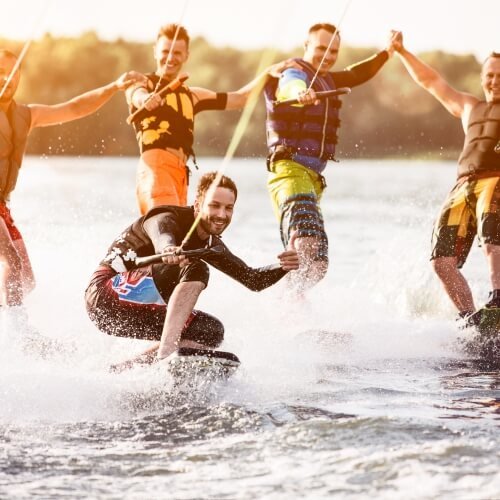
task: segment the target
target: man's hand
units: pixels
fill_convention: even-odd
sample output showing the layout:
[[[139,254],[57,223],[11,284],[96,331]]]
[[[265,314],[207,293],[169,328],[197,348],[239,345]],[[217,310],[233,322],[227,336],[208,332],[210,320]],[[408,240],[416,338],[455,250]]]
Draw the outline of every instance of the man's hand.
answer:
[[[267,71],[268,75],[275,78],[279,78],[283,72],[287,69],[292,68],[303,70],[303,69],[295,60],[291,59],[287,59],[269,67]]]
[[[402,51],[404,49],[403,42],[403,35],[401,31],[391,30],[388,43],[387,49],[386,49],[389,53],[389,55],[392,55],[394,51],[398,52],[398,53]]]
[[[290,271],[299,269],[300,264],[300,260],[296,248],[296,241],[298,237],[298,231],[295,229],[291,231],[291,232],[286,251],[285,251],[278,255],[278,259],[283,270]]]
[[[126,90],[130,86],[136,84],[147,85],[148,80],[144,75],[138,72],[134,71],[129,71],[122,74],[115,82],[116,88],[119,90]]]
[[[143,107],[149,111],[153,110],[159,107],[163,104],[163,97],[156,93],[152,93],[148,95],[148,97],[144,100]]]
[[[169,246],[165,248],[161,253],[170,253],[170,255],[163,257],[162,260],[165,263],[171,265],[178,265],[181,267],[183,267],[190,263],[189,259],[184,255],[176,253],[181,250],[181,247]]]
[[[290,271],[299,269],[299,258],[298,254],[296,250],[286,250],[278,255],[279,262],[282,269],[286,271]]]
[[[302,91],[298,94],[297,99],[299,104],[306,105],[317,105],[320,101],[317,97],[315,91],[311,88],[304,91]]]

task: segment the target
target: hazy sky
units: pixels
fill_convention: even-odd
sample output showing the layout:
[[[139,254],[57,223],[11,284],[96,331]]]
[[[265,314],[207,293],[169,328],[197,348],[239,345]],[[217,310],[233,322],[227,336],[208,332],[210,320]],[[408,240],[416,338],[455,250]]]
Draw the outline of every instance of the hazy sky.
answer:
[[[192,36],[202,35],[216,45],[231,45],[242,48],[257,48],[274,46],[288,50],[302,43],[309,26],[317,22],[331,22],[340,26],[344,43],[355,46],[384,47],[389,29],[401,29],[404,33],[407,47],[415,52],[438,49],[455,53],[473,53],[482,60],[492,50],[500,51],[500,0],[248,0],[146,0],[13,0],[3,6],[0,21],[0,36],[17,39],[36,38],[46,31],[56,35],[77,35],[83,31],[94,30],[103,38],[112,39],[119,37],[132,40],[153,41],[159,25],[182,20]]]

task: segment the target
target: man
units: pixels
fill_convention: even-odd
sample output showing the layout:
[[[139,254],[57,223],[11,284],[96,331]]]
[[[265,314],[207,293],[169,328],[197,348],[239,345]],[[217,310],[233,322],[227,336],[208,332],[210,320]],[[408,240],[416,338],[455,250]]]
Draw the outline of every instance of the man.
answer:
[[[404,48],[402,33],[396,32],[395,49],[412,78],[439,101],[453,116],[460,118],[465,134],[465,143],[458,161],[458,181],[447,197],[434,227],[431,259],[436,273],[442,283],[447,294],[457,309],[461,318],[466,318],[476,311],[470,287],[460,270],[467,258],[476,234],[483,245],[489,270],[492,289],[487,307],[500,307],[500,99],[500,53],[492,53],[483,64],[481,72],[481,83],[485,99],[479,99],[473,95],[456,90],[436,71]]]
[[[161,97],[158,92],[177,77],[189,56],[189,36],[185,28],[176,24],[168,24],[160,29],[154,49],[156,72],[147,74],[147,85],[139,84],[129,88],[125,94],[132,114],[141,109],[132,122],[134,127],[140,150],[140,158],[137,176],[136,192],[140,213],[144,214],[153,207],[166,204],[184,206],[187,202],[188,170],[186,163],[189,156],[194,156],[193,145],[194,119],[197,113],[207,110],[229,110],[243,108],[251,91],[270,74],[276,74],[281,69],[288,67],[290,63],[286,61],[270,67],[260,75],[239,90],[227,93],[219,93],[202,88],[183,85]]]
[[[61,104],[51,105],[33,104],[29,105],[17,104],[14,98],[20,79],[20,69],[16,69],[17,57],[7,50],[0,50],[0,92],[4,92],[0,96],[0,262],[3,268],[0,279],[0,304],[13,307],[22,305],[24,297],[34,286],[35,282],[32,269],[23,239],[12,218],[8,205],[11,194],[15,187],[30,131],[36,127],[58,124],[81,118],[94,112],[107,102],[118,90],[122,90],[135,81],[142,79],[142,75],[132,72],[124,74],[114,82],[81,95]]]
[[[290,271],[298,268],[298,256],[294,250],[287,250],[278,255],[279,264],[258,268],[251,268],[231,253],[219,237],[230,223],[237,195],[237,188],[232,180],[224,176],[211,188],[217,174],[213,172],[200,177],[194,207],[164,206],[156,207],[134,222],[114,241],[105,257],[93,275],[86,293],[87,309],[90,317],[101,331],[111,335],[157,341],[153,346],[134,360],[118,364],[114,368],[119,371],[130,367],[135,363],[148,363],[165,358],[182,347],[200,349],[214,349],[223,341],[224,328],[220,321],[204,312],[194,310],[199,295],[207,285],[209,276],[208,263],[252,290],[259,291],[273,285]],[[136,258],[162,252],[172,252],[160,263],[138,268]],[[178,251],[211,248],[202,259],[188,259]],[[181,245],[189,232],[193,232],[185,244]]]
[[[314,24],[310,29],[305,45],[303,59],[294,59],[303,73],[303,86],[308,89],[313,83],[309,92],[303,92],[298,98],[303,107],[287,104],[275,104],[280,92],[280,81],[276,78],[270,78],[264,88],[267,108],[267,140],[269,149],[268,164],[268,188],[276,216],[280,223],[281,238],[286,248],[292,233],[296,234],[296,246],[300,256],[301,268],[294,280],[302,292],[313,286],[326,275],[328,264],[328,242],[320,207],[320,200],[326,185],[323,173],[328,160],[334,160],[338,128],[340,124],[339,117],[340,99],[334,98],[318,101],[315,92],[360,85],[374,76],[388,59],[392,52],[392,39],[387,49],[368,59],[339,72],[330,72],[337,59],[340,43],[340,34],[332,24]]]

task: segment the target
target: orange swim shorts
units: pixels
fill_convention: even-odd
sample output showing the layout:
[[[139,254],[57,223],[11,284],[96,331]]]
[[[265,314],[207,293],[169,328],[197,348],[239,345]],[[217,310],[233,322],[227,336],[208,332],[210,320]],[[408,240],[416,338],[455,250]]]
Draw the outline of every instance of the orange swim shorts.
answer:
[[[187,202],[188,180],[188,169],[184,161],[173,153],[163,150],[148,150],[142,154],[137,173],[136,182],[136,194],[141,214],[144,214],[153,208],[160,205],[168,205],[185,206]]]

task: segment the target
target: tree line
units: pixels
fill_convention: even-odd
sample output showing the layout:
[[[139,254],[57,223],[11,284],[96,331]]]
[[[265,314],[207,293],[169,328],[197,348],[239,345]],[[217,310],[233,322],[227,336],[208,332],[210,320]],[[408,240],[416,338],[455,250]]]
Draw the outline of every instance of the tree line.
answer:
[[[373,79],[343,98],[338,158],[403,157],[431,157],[456,158],[463,143],[463,133],[460,123],[445,111],[440,104],[412,81],[398,59],[394,56]],[[63,101],[88,90],[110,82],[126,71],[132,69],[142,72],[151,72],[155,70],[152,44],[132,42],[119,39],[112,41],[101,41],[94,32],[87,32],[76,38],[55,38],[48,34],[33,42],[23,63],[21,82],[16,98],[17,102],[50,104]],[[95,115],[65,125],[35,129],[29,140],[28,153],[35,154],[138,156],[138,149],[132,129],[125,121],[128,113],[124,95],[120,92]],[[187,84],[222,91],[235,90],[254,78],[265,49],[244,51],[229,47],[215,47],[200,37],[192,40],[189,60],[185,67],[190,76]],[[197,156],[223,156],[231,138],[241,112],[202,112],[196,119],[195,149]],[[419,55],[429,64],[439,70],[454,87],[481,97],[480,64],[473,55],[455,55],[437,51]],[[265,157],[265,108],[262,96],[237,151],[238,156]],[[370,48],[355,48],[343,45],[334,69],[338,70],[373,55],[377,50]],[[19,54],[23,43],[0,38],[1,46]],[[274,53],[275,61],[302,55],[301,48],[288,52]]]

